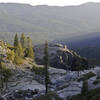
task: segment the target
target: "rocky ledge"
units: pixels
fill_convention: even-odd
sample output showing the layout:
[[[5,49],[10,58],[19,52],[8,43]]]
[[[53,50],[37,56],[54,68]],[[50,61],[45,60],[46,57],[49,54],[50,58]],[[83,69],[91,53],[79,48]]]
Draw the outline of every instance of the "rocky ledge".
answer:
[[[88,67],[88,63],[86,59],[82,57],[81,57],[75,52],[69,49],[68,49],[66,45],[58,44],[50,44],[52,43],[48,44],[49,59],[49,62],[50,66],[57,68],[60,68],[68,70],[76,70],[78,65],[79,67],[80,65],[85,69],[89,68]],[[36,46],[35,49],[35,56],[37,64],[39,64],[43,65],[44,48],[44,46],[42,45],[38,45],[40,46]]]

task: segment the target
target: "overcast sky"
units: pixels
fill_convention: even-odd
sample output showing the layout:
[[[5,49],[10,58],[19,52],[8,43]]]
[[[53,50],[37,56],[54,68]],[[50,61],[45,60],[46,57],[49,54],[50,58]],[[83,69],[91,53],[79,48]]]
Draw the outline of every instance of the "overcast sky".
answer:
[[[100,2],[100,0],[0,0],[0,2],[4,2],[4,3],[8,2],[19,3],[27,3],[33,5],[45,5],[43,4],[48,5],[56,5],[60,6],[71,5],[77,5],[87,2]]]

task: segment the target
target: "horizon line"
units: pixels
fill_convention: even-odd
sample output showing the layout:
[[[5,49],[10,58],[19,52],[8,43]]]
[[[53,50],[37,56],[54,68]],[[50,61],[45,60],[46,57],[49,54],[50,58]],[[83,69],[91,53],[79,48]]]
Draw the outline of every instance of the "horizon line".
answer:
[[[0,2],[0,4],[20,4],[25,5],[38,6],[56,6],[60,7],[73,6],[79,6],[90,3],[100,3],[100,2],[87,2],[78,4],[66,5],[59,5],[47,4],[38,4],[34,5],[29,3],[25,3],[15,2]]]

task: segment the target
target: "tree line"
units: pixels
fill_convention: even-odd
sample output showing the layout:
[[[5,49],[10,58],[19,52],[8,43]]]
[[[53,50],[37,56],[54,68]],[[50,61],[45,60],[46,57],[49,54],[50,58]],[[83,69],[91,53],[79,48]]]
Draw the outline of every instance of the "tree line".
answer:
[[[23,59],[26,57],[33,59],[34,62],[34,46],[32,45],[32,41],[30,37],[27,37],[23,34],[25,33],[22,33],[20,39],[19,39],[17,34],[15,35],[14,40],[13,46],[14,46],[13,50],[9,50],[11,51],[7,52],[7,56],[8,60],[9,60],[18,65],[19,64],[21,64],[25,61]]]

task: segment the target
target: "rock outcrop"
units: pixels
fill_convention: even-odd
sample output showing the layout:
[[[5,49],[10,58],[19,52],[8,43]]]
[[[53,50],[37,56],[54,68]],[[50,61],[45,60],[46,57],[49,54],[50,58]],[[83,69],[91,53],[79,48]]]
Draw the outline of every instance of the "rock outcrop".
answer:
[[[80,65],[84,68],[82,69],[87,69],[88,67],[88,63],[86,59],[81,57],[75,52],[71,50],[68,49],[66,45],[58,44],[51,44],[51,42],[48,46],[49,58],[49,62],[50,66],[57,68],[59,68],[69,70],[77,70],[77,67],[80,67]],[[44,46],[42,45],[38,46],[36,46],[35,49],[35,56],[37,64],[43,64],[44,50]]]

